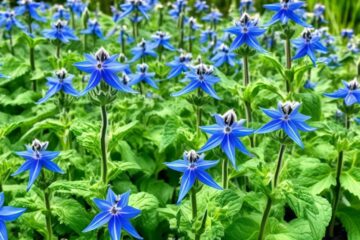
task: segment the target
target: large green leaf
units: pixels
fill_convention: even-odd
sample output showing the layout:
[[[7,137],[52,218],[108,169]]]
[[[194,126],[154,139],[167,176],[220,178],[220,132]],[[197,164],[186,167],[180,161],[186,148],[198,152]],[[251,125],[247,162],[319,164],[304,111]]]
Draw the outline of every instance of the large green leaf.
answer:
[[[340,177],[341,186],[348,191],[360,199],[360,168],[354,168],[356,167],[352,168],[348,171],[343,171]]]

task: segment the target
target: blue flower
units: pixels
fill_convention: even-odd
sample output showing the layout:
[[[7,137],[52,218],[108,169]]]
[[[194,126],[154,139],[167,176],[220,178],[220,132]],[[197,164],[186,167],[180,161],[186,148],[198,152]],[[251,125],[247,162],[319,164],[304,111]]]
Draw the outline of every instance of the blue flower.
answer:
[[[158,89],[158,87],[153,79],[152,79],[155,75],[155,73],[148,73],[148,65],[144,63],[137,65],[137,71],[136,73],[131,75],[130,77],[131,81],[129,82],[129,86],[131,86],[139,83],[140,82],[144,82],[148,84],[152,87],[156,89]]]
[[[216,55],[210,60],[214,63],[215,68],[216,67],[218,67],[224,64],[225,63],[231,65],[229,66],[234,66],[235,64],[235,53],[231,52],[228,47],[224,44],[221,44],[217,51]]]
[[[356,41],[352,41],[354,40],[352,39],[348,42],[347,47],[347,49],[352,53],[356,54],[360,52],[359,51],[358,45]]]
[[[251,48],[252,48],[260,52],[266,52],[259,44],[259,43],[256,38],[260,36],[265,33],[265,30],[258,27],[257,26],[258,20],[256,19],[251,19],[249,15],[245,13],[241,16],[240,20],[235,22],[235,26],[229,28],[225,30],[225,31],[230,33],[236,35],[235,39],[232,43],[230,47],[231,51],[238,48],[244,44]]]
[[[138,60],[147,56],[156,57],[157,57],[157,53],[153,50],[153,46],[152,45],[147,43],[143,38],[142,41],[135,47],[131,49],[132,55],[133,53],[133,57],[130,61],[130,62],[134,62]]]
[[[172,8],[169,12],[169,14],[173,19],[177,20],[179,17],[181,12],[185,11],[185,8],[187,4],[187,1],[185,0],[176,0],[176,1],[173,5],[172,3]]]
[[[112,18],[115,23],[117,23],[120,19],[122,12],[117,9],[116,7],[112,6],[111,7],[111,11],[113,16]]]
[[[307,132],[316,130],[316,128],[311,127],[305,122],[311,118],[298,112],[301,104],[297,102],[286,102],[284,103],[278,103],[278,107],[277,110],[271,109],[262,109],[263,112],[272,119],[272,120],[256,131],[256,133],[266,133],[276,131],[282,128],[286,135],[292,139],[298,145],[303,148],[304,146],[301,140],[300,135],[298,131],[302,131]]]
[[[325,8],[326,10],[325,5],[317,3],[318,4],[315,4],[313,12],[314,14],[314,20],[312,21],[319,23],[319,24],[322,23],[326,23],[326,21],[324,17],[325,10]]]
[[[241,12],[254,12],[255,10],[254,6],[253,5],[253,0],[241,0],[240,4],[239,9]]]
[[[355,79],[349,82],[342,81],[345,87],[338,90],[333,93],[328,93],[324,94],[325,96],[333,98],[343,98],[346,106],[350,106],[356,103],[360,103],[360,86],[356,79],[355,77]]]
[[[213,41],[217,34],[216,31],[213,30],[209,28],[207,29],[202,31],[200,37],[200,43],[205,43]]]
[[[4,25],[7,31],[8,31],[12,30],[13,26],[14,26],[24,31],[25,27],[21,22],[16,19],[16,15],[15,11],[9,10],[8,11],[2,12],[0,14],[0,27],[4,27]]]
[[[41,5],[40,3],[34,2],[31,0],[20,0],[17,2],[19,6],[15,8],[16,15],[19,15],[30,14],[31,18],[37,21],[44,22],[46,22],[46,18],[45,17],[41,17],[37,12],[37,7],[38,9]]]
[[[5,198],[4,194],[2,191],[0,194],[0,239],[4,240],[8,240],[8,236],[5,222],[13,221],[20,217],[26,210],[26,208],[19,208],[8,206],[4,206]]]
[[[202,26],[198,24],[196,18],[192,17],[189,17],[186,21],[186,22],[189,26],[190,29],[194,31],[198,30],[198,29]]]
[[[250,135],[254,132],[252,129],[246,128],[243,126],[244,120],[237,121],[237,116],[233,110],[229,110],[222,116],[218,114],[214,115],[216,122],[216,124],[208,126],[204,126],[200,127],[202,131],[212,135],[207,142],[199,151],[201,153],[207,151],[216,147],[220,145],[222,150],[226,155],[231,162],[234,168],[237,170],[235,149],[239,150],[243,153],[247,155],[251,156],[251,153],[247,150],[245,146],[238,138]]]
[[[311,60],[313,63],[315,67],[316,64],[316,59],[315,52],[318,51],[324,53],[328,52],[327,51],[326,47],[323,46],[320,41],[320,37],[313,36],[310,30],[311,29],[305,29],[302,34],[302,37],[296,39],[291,42],[296,46],[297,50],[296,55],[291,59],[298,59],[303,57],[307,55]]]
[[[106,200],[95,198],[93,200],[96,205],[99,209],[100,213],[96,215],[89,225],[82,232],[88,232],[98,228],[108,223],[108,230],[112,240],[121,240],[121,230],[123,229],[136,239],[143,239],[132,225],[129,220],[139,215],[141,211],[128,205],[130,193],[129,191],[121,195],[117,195],[109,188],[107,192]]]
[[[147,2],[148,1],[142,0],[127,0],[126,3],[120,5],[120,6],[123,11],[123,12],[120,17],[120,19],[124,18],[125,17],[131,13],[136,11],[137,12],[141,13],[148,21],[149,17],[147,14],[147,13],[150,9],[150,7]]]
[[[206,22],[210,22],[216,24],[220,21],[221,21],[222,14],[219,11],[215,9],[213,10],[208,14],[206,16],[202,17],[202,20]]]
[[[344,38],[351,39],[354,35],[354,30],[352,29],[342,29],[341,32],[341,36]]]
[[[268,4],[264,4],[264,8],[272,11],[276,11],[276,14],[272,16],[271,20],[266,24],[268,26],[273,24],[279,21],[283,24],[285,24],[290,20],[294,21],[296,23],[305,27],[310,27],[310,25],[308,24],[299,17],[294,11],[303,7],[305,3],[300,1],[286,0],[280,0],[280,3]]]
[[[44,37],[50,39],[54,40],[58,40],[62,42],[63,43],[67,43],[71,40],[78,40],[78,39],[75,35],[73,30],[69,27],[67,26],[65,21],[58,20],[55,24],[52,24],[51,29],[47,29],[43,31],[43,33]]]
[[[170,44],[170,35],[167,34],[167,33],[159,31],[158,31],[153,35],[152,36],[152,43],[151,43],[153,48],[157,48],[162,47],[168,50],[173,51],[176,49]]]
[[[113,35],[118,32],[119,32],[118,40],[117,41],[121,44],[126,41],[127,43],[131,43],[134,42],[134,38],[130,36],[130,35],[127,31],[127,27],[124,25],[120,27],[116,26],[108,32],[106,36],[107,38]]]
[[[87,4],[83,3],[82,0],[67,0],[66,6],[68,6],[71,10],[74,13],[79,17],[81,16],[87,6]]]
[[[14,173],[10,176],[15,176],[25,171],[29,170],[30,174],[29,175],[29,181],[27,187],[27,192],[29,190],[39,175],[43,167],[51,171],[62,174],[64,173],[62,169],[55,163],[54,164],[53,159],[57,157],[61,153],[59,152],[47,151],[48,142],[41,142],[36,139],[32,143],[32,145],[26,145],[26,151],[15,152],[16,154],[26,160],[24,164]]]
[[[49,88],[47,92],[44,97],[36,103],[40,104],[46,101],[51,97],[57,93],[57,92],[62,91],[68,94],[76,97],[80,95],[77,90],[74,89],[72,85],[72,80],[74,76],[70,74],[70,75],[67,76],[67,72],[64,68],[56,72],[56,77],[48,77],[47,80],[48,80],[47,84]]]
[[[177,202],[178,205],[190,190],[194,184],[197,179],[204,184],[217,189],[222,190],[222,188],[212,179],[211,175],[204,171],[217,165],[219,161],[217,160],[204,160],[204,155],[197,154],[194,150],[189,150],[191,151],[183,153],[183,158],[172,162],[164,162],[169,168],[174,170],[180,172],[184,173],[181,179],[180,190]]]
[[[188,54],[180,53],[182,54],[178,57],[174,57],[176,58],[172,61],[166,64],[167,66],[171,67],[171,69],[167,77],[167,79],[170,79],[176,77],[182,73],[183,72],[185,72],[189,70],[189,63],[190,65],[192,58],[192,56],[189,52]]]
[[[314,90],[317,85],[317,83],[313,82],[309,81],[311,80],[306,80],[305,85],[304,83],[304,88],[307,89]]]
[[[118,55],[110,56],[108,52],[104,48],[100,48],[94,56],[89,54],[85,54],[86,61],[80,62],[74,64],[78,69],[87,73],[91,74],[89,82],[82,94],[86,93],[94,88],[103,80],[109,85],[117,90],[132,93],[137,93],[129,87],[122,84],[119,80],[117,73],[123,71],[127,66],[116,62]]]
[[[209,7],[206,2],[206,1],[201,0],[197,0],[195,3],[195,8],[197,13],[205,11],[209,9]]]
[[[91,35],[95,35],[102,39],[104,38],[103,35],[102,31],[100,27],[100,25],[96,19],[92,19],[94,20],[88,20],[87,24],[87,28],[81,31],[82,34]]]
[[[63,20],[67,20],[67,22],[70,18],[70,14],[68,10],[64,9],[63,5],[57,5],[56,7],[56,11],[53,16],[53,20],[59,20],[57,19]]]
[[[190,80],[190,83],[184,88],[178,92],[171,94],[171,96],[177,97],[188,93],[200,88],[212,97],[216,99],[220,100],[220,98],[217,94],[213,88],[214,84],[220,81],[218,77],[216,77],[213,73],[213,67],[211,66],[206,66],[205,64],[201,63],[198,66],[192,67],[190,71],[185,73],[186,75],[186,79]]]
[[[340,65],[338,57],[336,54],[332,54],[326,57],[323,57],[319,58],[318,62],[322,62],[326,64],[330,69],[335,69],[337,67],[341,66],[341,63]]]

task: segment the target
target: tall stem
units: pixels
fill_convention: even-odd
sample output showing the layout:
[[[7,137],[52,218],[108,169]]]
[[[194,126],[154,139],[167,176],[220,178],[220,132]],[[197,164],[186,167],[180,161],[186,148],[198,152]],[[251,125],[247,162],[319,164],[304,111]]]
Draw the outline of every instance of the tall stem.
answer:
[[[50,201],[50,194],[51,194],[49,189],[47,187],[44,191],[44,199],[46,210],[46,224],[48,235],[48,239],[51,240],[53,235],[52,228],[51,210]]]
[[[200,129],[202,118],[202,107],[197,104],[196,107],[196,126],[197,136],[199,137],[201,132]],[[202,92],[200,88],[198,88],[197,92],[198,100],[199,102],[202,97]]]
[[[246,88],[250,82],[249,70],[248,57],[249,56],[245,55],[243,57],[243,83]],[[246,114],[247,126],[249,127],[252,121],[252,117],[251,112],[252,112],[251,107],[251,103],[247,101],[245,101],[245,110]],[[254,136],[250,136],[250,142],[252,149],[254,146]]]
[[[36,68],[35,67],[35,56],[34,47],[30,46],[30,64],[32,72],[34,72]],[[36,80],[33,80],[32,83],[32,87],[33,91],[37,91],[37,84]]]
[[[12,35],[12,31],[10,28],[9,32],[9,36],[10,50],[12,55],[14,56],[16,54],[14,54],[13,39]]]
[[[244,86],[246,87],[249,83],[250,82],[249,75],[248,57],[246,54],[243,58],[243,76]]]
[[[100,138],[101,146],[102,157],[101,172],[101,177],[104,184],[108,183],[107,182],[107,142],[106,135],[108,124],[107,114],[106,109],[106,105],[101,105],[101,115],[102,119],[101,134]]]
[[[266,227],[267,220],[269,216],[271,209],[272,204],[272,200],[270,196],[268,196],[266,207],[263,215],[260,227],[260,231],[258,236],[258,240],[263,240],[264,236],[264,232]],[[273,181],[272,186],[273,186],[273,190],[276,188],[278,183],[281,170],[281,168],[286,147],[286,145],[282,143],[279,151],[277,165]]]
[[[184,41],[184,16],[183,12],[181,12],[179,18],[180,35],[180,37],[179,48],[182,49],[184,44],[183,45]]]
[[[195,183],[191,191],[191,196],[192,212],[192,218],[194,222],[197,216],[197,203],[196,194],[195,185],[196,185]]]
[[[222,166],[222,181],[223,189],[227,189],[228,187],[228,161],[227,159],[223,159]]]
[[[291,49],[290,38],[286,38],[285,41],[285,47],[286,63],[286,67],[287,69],[291,69]],[[286,89],[288,93],[291,91],[291,87],[290,83],[286,78]]]
[[[247,127],[250,127],[250,125],[252,121],[252,115],[251,113],[252,111],[250,102],[246,101],[244,102],[245,104],[246,118],[247,122],[245,123],[247,123]],[[255,142],[254,135],[250,135],[252,136],[249,136],[250,142],[250,144],[252,148],[255,147]]]
[[[192,53],[192,48],[193,50],[192,44],[193,46],[192,41],[192,35],[193,31],[190,25],[189,39],[189,52]]]
[[[76,26],[75,23],[75,16],[73,11],[71,9],[71,21],[73,30],[75,31]]]
[[[57,40],[56,55],[57,59],[60,59],[60,55],[61,45],[61,41],[59,40]]]

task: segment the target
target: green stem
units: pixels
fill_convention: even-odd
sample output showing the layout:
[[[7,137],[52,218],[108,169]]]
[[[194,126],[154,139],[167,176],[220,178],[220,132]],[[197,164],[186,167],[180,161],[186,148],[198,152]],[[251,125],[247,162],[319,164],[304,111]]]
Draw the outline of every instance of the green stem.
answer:
[[[51,194],[49,189],[48,188],[44,190],[44,198],[46,210],[46,224],[48,235],[48,239],[51,240],[53,235],[52,226],[51,213],[50,198],[50,194]]]
[[[243,79],[245,88],[250,82],[249,73],[248,59],[248,57],[246,54],[243,58]]]
[[[285,41],[285,47],[286,63],[286,68],[290,70],[291,68],[291,47],[290,38],[286,38]],[[290,83],[286,78],[286,89],[288,93],[291,91],[291,87]]]
[[[14,51],[13,42],[12,30],[10,28],[9,32],[9,36],[10,50],[12,55],[14,56],[15,55]]]
[[[57,59],[60,59],[60,56],[61,44],[60,40],[57,40],[56,55]]]
[[[195,221],[197,216],[197,201],[196,196],[195,183],[191,190],[191,197],[192,213],[192,217],[193,221]]]
[[[180,34],[180,36],[179,49],[183,49],[184,37],[184,16],[182,11],[180,14],[179,20]]]
[[[264,234],[266,227],[267,220],[270,214],[272,204],[272,200],[270,196],[268,196],[266,207],[263,215],[260,227],[260,231],[258,236],[258,240],[263,240],[264,238]],[[280,149],[279,151],[277,165],[273,181],[273,185],[272,189],[274,190],[277,187],[281,170],[281,168],[285,151],[286,147],[286,145],[282,143],[281,144]]]
[[[76,27],[75,22],[75,16],[73,11],[71,11],[71,19],[72,27],[75,32],[76,28],[75,30]]]
[[[101,144],[102,160],[101,169],[101,177],[104,184],[108,183],[107,182],[107,148],[106,135],[108,124],[107,114],[106,109],[106,105],[101,105],[101,115],[102,119],[101,134],[100,140]]]
[[[192,33],[193,31],[190,26],[189,39],[189,52],[192,53],[193,46],[191,45],[193,45],[192,42]]]
[[[250,127],[250,125],[252,121],[252,116],[251,111],[252,113],[251,104],[247,101],[243,102],[245,103],[246,119],[247,127]],[[252,136],[249,136],[251,148],[255,147],[255,142],[254,135],[250,135]]]
[[[227,189],[228,187],[228,161],[227,159],[223,159],[222,166],[222,181],[223,189]]]
[[[199,137],[201,132],[200,129],[201,124],[202,120],[202,110],[201,106],[198,105],[200,104],[197,104],[196,109],[196,126],[197,136]],[[202,97],[202,92],[200,88],[198,88],[197,93],[198,98],[199,102]]]

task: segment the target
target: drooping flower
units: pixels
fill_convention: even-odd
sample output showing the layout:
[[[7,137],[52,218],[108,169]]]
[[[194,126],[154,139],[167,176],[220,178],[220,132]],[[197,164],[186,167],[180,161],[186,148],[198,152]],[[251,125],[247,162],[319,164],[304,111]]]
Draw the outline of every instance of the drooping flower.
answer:
[[[56,5],[55,7],[56,11],[53,16],[53,20],[67,20],[67,22],[70,18],[70,14],[69,11],[65,9],[63,5]]]
[[[67,0],[66,6],[68,6],[72,12],[76,14],[79,18],[81,16],[87,6],[87,4],[83,3],[82,0]]]
[[[324,53],[328,52],[327,51],[326,47],[324,47],[320,41],[320,37],[313,36],[310,29],[305,29],[303,32],[301,37],[293,40],[292,42],[297,49],[296,55],[291,59],[298,59],[308,55],[315,67],[316,63],[316,59],[315,52],[318,51]]]
[[[129,82],[129,86],[131,86],[137,84],[141,82],[144,82],[148,84],[152,87],[156,89],[158,89],[158,87],[153,79],[153,78],[155,75],[155,73],[151,72],[150,74],[148,71],[148,66],[146,63],[142,63],[137,65],[137,71],[136,73],[131,75],[130,77],[131,81]]]
[[[121,240],[121,230],[123,229],[136,239],[143,239],[132,225],[130,221],[141,213],[141,210],[132,207],[128,205],[130,193],[129,191],[124,193],[120,195],[116,195],[109,187],[107,194],[106,199],[104,200],[97,198],[92,199],[96,205],[99,209],[100,213],[96,215],[89,225],[82,232],[88,232],[98,228],[104,225],[104,224],[108,224],[108,228],[110,236],[112,240]]]
[[[298,145],[303,148],[304,146],[301,140],[300,135],[298,131],[302,131],[307,132],[316,130],[316,128],[310,127],[305,121],[309,120],[311,117],[299,113],[299,109],[301,104],[297,102],[290,102],[288,101],[284,103],[278,103],[278,107],[276,110],[272,109],[262,109],[263,112],[272,119],[272,120],[256,131],[256,133],[267,133],[275,131],[282,129],[288,137],[289,137]]]
[[[216,9],[213,9],[210,13],[203,17],[202,18],[203,21],[205,22],[209,22],[215,24],[216,24],[221,21],[222,14]]]
[[[189,70],[189,66],[191,62],[192,58],[192,56],[190,53],[184,54],[186,53],[180,53],[182,54],[178,57],[174,57],[176,58],[172,61],[166,64],[167,66],[171,67],[171,69],[167,77],[167,79],[170,79],[176,77],[182,73],[187,71]]]
[[[189,71],[185,73],[187,81],[188,80],[190,80],[190,83],[184,88],[178,92],[171,94],[171,96],[177,97],[186,94],[195,90],[199,88],[201,89],[212,97],[216,99],[220,100],[220,98],[215,91],[213,87],[214,84],[220,81],[218,77],[215,76],[213,72],[214,70],[212,66],[208,66],[202,63],[200,63],[200,64],[196,66],[191,68],[190,71]]]
[[[8,236],[6,226],[6,222],[13,221],[20,217],[26,210],[26,208],[20,208],[8,206],[4,206],[5,198],[4,194],[2,191],[0,194],[0,239],[4,240],[8,240]]]
[[[356,103],[360,103],[360,86],[358,82],[355,77],[355,79],[349,82],[347,82],[343,81],[344,88],[340,88],[340,89],[332,93],[328,93],[324,94],[325,96],[333,98],[343,98],[346,106],[350,106]]]
[[[347,49],[352,53],[355,54],[359,53],[360,49],[359,51],[358,43],[354,39],[353,37],[352,40],[351,38],[347,45]]]
[[[120,19],[122,12],[118,10],[115,6],[111,6],[112,18],[115,24],[116,23],[120,20]]]
[[[174,51],[176,49],[171,45],[170,40],[170,35],[164,32],[158,31],[156,33],[152,35],[152,44],[151,42],[152,48],[157,48],[162,47],[170,51]]]
[[[233,110],[229,110],[223,115],[215,114],[214,117],[216,121],[216,124],[208,126],[204,126],[200,127],[201,130],[207,133],[212,135],[208,140],[206,144],[198,151],[201,153],[207,151],[216,147],[220,145],[221,149],[226,155],[236,170],[237,170],[235,149],[239,150],[243,153],[247,155],[251,156],[251,153],[246,149],[245,145],[241,142],[239,138],[250,135],[254,132],[252,129],[247,128],[243,126],[245,120],[237,121],[237,116]]]
[[[147,2],[148,1],[142,0],[127,0],[125,3],[120,5],[121,8],[123,12],[122,13],[119,19],[121,19],[125,17],[131,13],[136,11],[137,12],[139,13],[148,20],[149,18],[148,14],[147,13],[150,9],[150,7]]]
[[[257,39],[255,39],[265,33],[265,30],[258,27],[257,26],[258,20],[256,19],[251,19],[249,15],[245,13],[241,16],[240,20],[235,22],[235,26],[229,28],[225,30],[225,31],[230,33],[236,35],[235,39],[232,43],[230,47],[231,51],[238,48],[243,45],[243,44],[260,52],[267,52],[260,45]]]
[[[137,46],[131,49],[132,55],[133,53],[133,57],[130,61],[130,62],[134,62],[138,60],[147,56],[156,57],[157,57],[157,53],[153,50],[153,46],[152,45],[147,43],[143,38],[141,42],[137,44]]]
[[[46,101],[58,92],[62,91],[68,94],[76,97],[80,96],[79,92],[73,88],[72,84],[72,80],[74,76],[70,74],[68,75],[66,69],[62,69],[56,72],[56,77],[47,77],[47,84],[49,88],[44,97],[36,103],[40,104]]]
[[[191,150],[188,152],[184,151],[183,158],[172,162],[165,162],[166,166],[176,171],[184,173],[181,179],[180,190],[177,202],[178,205],[190,190],[194,184],[197,179],[204,184],[217,189],[222,190],[222,189],[212,178],[210,174],[205,171],[206,170],[217,165],[219,161],[217,160],[204,160],[204,155],[200,155],[193,150]]]
[[[68,26],[67,25],[65,21],[59,20],[56,23],[52,24],[51,29],[47,29],[43,31],[43,33],[44,37],[50,39],[54,40],[58,40],[62,42],[63,43],[67,43],[71,40],[78,40],[78,39],[75,35],[73,30]]]
[[[88,84],[82,94],[86,93],[94,88],[103,80],[109,85],[117,90],[132,93],[136,93],[130,87],[126,86],[121,83],[117,74],[118,72],[122,72],[127,66],[116,62],[118,55],[114,55],[110,56],[108,52],[104,48],[100,48],[95,55],[85,54],[86,61],[75,63],[74,65],[80,70],[90,74],[90,79]]]
[[[32,0],[18,0],[18,2],[17,2],[19,6],[15,8],[16,15],[21,15],[28,14],[32,17],[31,18],[37,21],[44,22],[46,22],[46,18],[45,17],[41,17],[37,12],[37,7],[38,9],[41,5],[41,4],[37,2],[33,2]]]
[[[301,19],[301,17],[296,14],[295,11],[303,7],[305,3],[301,1],[287,0],[280,0],[280,3],[266,4],[264,6],[265,9],[272,11],[276,11],[276,14],[273,15],[271,19],[266,25],[268,26],[273,24],[279,21],[281,21],[282,24],[286,24],[289,20],[291,20],[297,24],[298,24],[305,27],[310,27],[310,25],[305,22],[305,21]]]
[[[341,36],[344,38],[351,39],[354,35],[354,30],[352,29],[342,29],[341,32]]]
[[[16,19],[17,15],[14,10],[8,10],[4,12],[0,12],[0,27],[6,27],[4,28],[8,31],[12,30],[12,29],[14,26],[24,31],[25,27],[21,22]]]
[[[221,44],[217,51],[216,55],[210,60],[214,63],[215,68],[216,67],[218,67],[224,64],[225,63],[231,66],[234,66],[235,64],[235,58],[236,54],[230,51],[230,49],[225,44]]]
[[[48,151],[46,150],[48,146],[48,142],[42,142],[36,139],[30,145],[26,145],[26,151],[15,152],[16,154],[26,160],[24,164],[14,173],[10,176],[15,176],[24,172],[25,171],[29,170],[30,174],[29,175],[29,181],[27,187],[27,192],[29,190],[39,175],[41,170],[45,168],[53,172],[63,174],[63,170],[55,163],[53,161],[61,152]]]
[[[91,20],[88,20],[87,24],[87,28],[81,31],[82,34],[91,35],[95,35],[101,39],[103,39],[104,38],[99,22],[95,19]]]
[[[209,9],[209,7],[206,2],[206,1],[201,0],[197,0],[195,3],[195,8],[197,13],[205,11]]]

